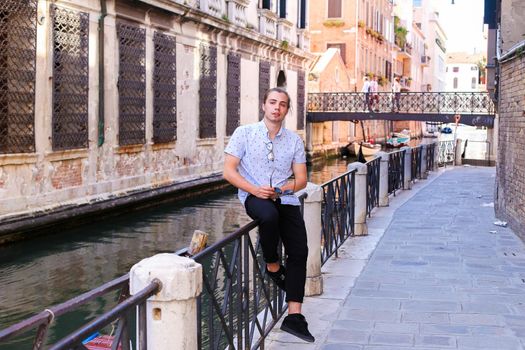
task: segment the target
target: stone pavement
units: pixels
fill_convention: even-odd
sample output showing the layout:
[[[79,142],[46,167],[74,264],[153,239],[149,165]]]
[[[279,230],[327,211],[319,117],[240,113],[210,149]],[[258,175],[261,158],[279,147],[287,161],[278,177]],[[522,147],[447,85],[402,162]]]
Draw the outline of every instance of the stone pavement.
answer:
[[[338,259],[332,259],[323,266],[324,292],[321,296],[306,298],[303,310],[316,341],[312,344],[306,343],[279,330],[280,322],[268,337],[266,349],[385,350],[488,349],[492,350],[525,349],[525,245],[510,229],[494,225],[495,217],[493,208],[495,168],[465,167],[449,168],[415,184],[412,190],[398,193],[389,206],[375,210],[369,222],[369,236],[350,238],[341,249]]]

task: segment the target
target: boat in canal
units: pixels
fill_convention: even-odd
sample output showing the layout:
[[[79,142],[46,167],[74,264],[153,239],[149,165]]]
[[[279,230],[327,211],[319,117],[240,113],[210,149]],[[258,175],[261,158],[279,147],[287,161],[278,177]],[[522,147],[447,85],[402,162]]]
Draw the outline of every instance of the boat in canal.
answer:
[[[358,155],[361,147],[362,152],[365,157],[374,155],[381,150],[381,145],[368,142],[362,142],[360,143],[354,143],[354,146],[355,154]]]
[[[410,133],[408,132],[404,132],[402,133],[393,133],[391,137],[387,138],[386,144],[388,147],[397,148],[402,147],[408,145],[408,144],[410,140]]]

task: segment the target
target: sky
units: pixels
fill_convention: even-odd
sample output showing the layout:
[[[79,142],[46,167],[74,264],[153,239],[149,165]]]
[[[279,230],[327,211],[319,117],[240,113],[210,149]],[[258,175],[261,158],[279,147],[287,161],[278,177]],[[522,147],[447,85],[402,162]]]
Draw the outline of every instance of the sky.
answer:
[[[484,0],[454,0],[454,4],[451,4],[452,0],[435,0],[439,9],[441,24],[445,31],[447,36],[447,52],[462,52],[473,53],[486,52],[486,43],[483,39],[483,26],[484,4]]]

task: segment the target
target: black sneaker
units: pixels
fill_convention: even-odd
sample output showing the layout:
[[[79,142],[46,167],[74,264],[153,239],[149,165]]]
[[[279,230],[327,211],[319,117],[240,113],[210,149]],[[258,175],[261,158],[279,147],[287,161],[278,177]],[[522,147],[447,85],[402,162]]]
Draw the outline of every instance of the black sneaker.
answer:
[[[301,314],[288,314],[283,321],[281,326],[281,330],[289,333],[299,338],[308,342],[313,342],[316,340],[309,331],[307,321],[306,323],[305,317]]]
[[[266,268],[267,275],[269,276],[280,289],[285,290],[285,279],[286,271],[284,266],[280,265],[280,266],[279,270],[275,272],[271,272]]]

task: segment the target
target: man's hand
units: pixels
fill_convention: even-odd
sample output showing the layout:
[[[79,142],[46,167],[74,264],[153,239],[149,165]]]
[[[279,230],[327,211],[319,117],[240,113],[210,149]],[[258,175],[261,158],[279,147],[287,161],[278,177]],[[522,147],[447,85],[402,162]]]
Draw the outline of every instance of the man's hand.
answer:
[[[258,186],[251,194],[259,198],[264,199],[274,199],[278,198],[278,196],[274,190],[274,188],[269,186]]]

